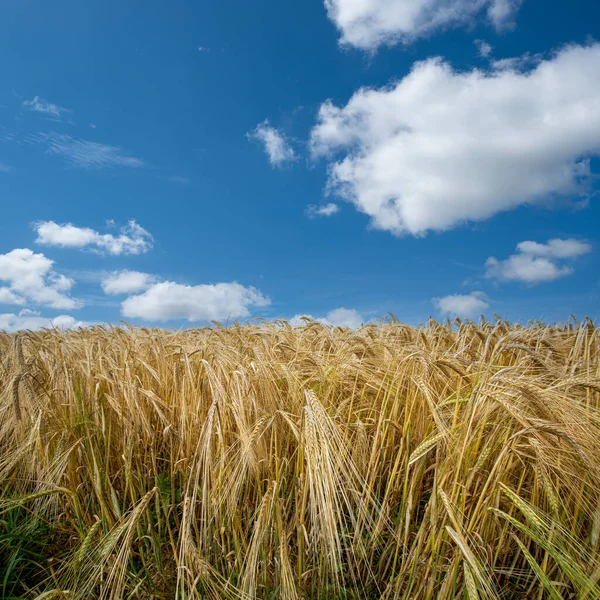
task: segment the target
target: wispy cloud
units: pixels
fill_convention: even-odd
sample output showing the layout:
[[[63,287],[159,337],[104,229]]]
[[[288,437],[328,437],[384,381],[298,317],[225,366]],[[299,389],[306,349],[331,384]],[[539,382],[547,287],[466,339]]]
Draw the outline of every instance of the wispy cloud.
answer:
[[[347,327],[351,329],[358,329],[364,323],[368,321],[361,313],[354,309],[348,309],[341,307],[336,309],[329,311],[325,317],[313,317],[312,315],[300,314],[295,315],[289,322],[293,326],[302,326],[311,321],[317,321],[325,325],[341,327]]]
[[[72,112],[70,110],[44,100],[37,96],[35,96],[32,100],[24,101],[23,106],[28,110],[59,118],[64,114]]]
[[[177,175],[173,175],[168,178],[170,182],[179,184],[183,185],[187,185],[191,183],[191,182],[190,178],[182,176]]]
[[[144,166],[144,160],[126,154],[122,149],[118,147],[73,137],[67,134],[59,134],[54,132],[46,133],[41,132],[27,137],[27,141],[46,145],[48,154],[63,156],[72,166],[87,169],[100,169],[108,167],[125,167],[138,168]]]
[[[332,216],[340,211],[340,206],[334,203],[329,203],[325,205],[309,205],[306,210],[305,213],[309,218],[313,218],[321,216],[328,217]]]
[[[13,171],[13,167],[10,166],[5,164],[0,163],[0,173],[9,173]]]
[[[297,156],[294,150],[287,140],[284,134],[279,130],[271,126],[267,119],[261,123],[252,131],[247,134],[248,139],[260,141],[263,145],[265,151],[268,156],[270,164],[277,167],[289,162],[296,160]]]
[[[106,294],[113,295],[138,293],[146,290],[156,283],[157,279],[154,275],[136,271],[123,270],[110,273],[102,279],[101,284],[103,290]]]
[[[478,54],[483,58],[489,57],[493,50],[492,46],[488,42],[478,39],[474,42],[478,50]]]

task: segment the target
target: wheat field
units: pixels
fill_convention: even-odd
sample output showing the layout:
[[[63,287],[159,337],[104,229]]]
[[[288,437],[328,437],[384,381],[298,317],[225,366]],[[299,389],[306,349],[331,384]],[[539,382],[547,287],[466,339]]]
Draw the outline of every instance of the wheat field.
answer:
[[[0,334],[0,598],[153,599],[373,599],[600,598],[600,335],[592,322],[518,326],[502,321],[437,323],[411,328],[391,317],[355,331],[310,322],[295,328],[284,321],[175,331],[126,327]]]

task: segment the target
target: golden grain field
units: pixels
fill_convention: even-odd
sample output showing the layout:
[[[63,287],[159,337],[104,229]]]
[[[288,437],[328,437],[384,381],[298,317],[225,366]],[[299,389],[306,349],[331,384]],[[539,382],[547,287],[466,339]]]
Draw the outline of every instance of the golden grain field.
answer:
[[[174,331],[122,327],[0,335],[0,598],[147,599],[371,599],[600,598],[600,334],[590,321],[553,327],[534,322],[523,328],[502,321],[434,323],[413,329],[391,319],[353,331],[310,322],[299,328],[283,322]]]

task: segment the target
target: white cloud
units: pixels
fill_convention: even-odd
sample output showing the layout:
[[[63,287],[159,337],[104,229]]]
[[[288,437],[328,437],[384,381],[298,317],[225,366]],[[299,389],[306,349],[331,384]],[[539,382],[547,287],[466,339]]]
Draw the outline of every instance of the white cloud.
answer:
[[[31,100],[23,102],[23,106],[31,111],[37,112],[59,118],[63,114],[71,112],[70,110],[44,100],[37,96],[36,96]]]
[[[170,182],[179,184],[183,185],[187,185],[191,183],[191,182],[190,178],[184,176],[174,175],[167,178]]]
[[[307,318],[321,323],[324,325],[347,327],[351,329],[358,329],[366,320],[359,312],[353,309],[347,309],[343,307],[332,310],[327,313],[326,317],[314,317],[311,315],[296,314],[290,321],[291,326],[299,326],[307,324],[302,318]]]
[[[5,174],[9,173],[13,171],[13,167],[0,163],[0,173],[5,173]]]
[[[70,309],[77,308],[82,304],[65,294],[73,287],[74,281],[55,272],[52,267],[54,263],[42,254],[35,254],[32,250],[25,248],[21,249],[15,249],[5,254],[0,255],[0,281],[8,282],[8,288],[2,288],[0,301],[13,304],[23,304],[27,301],[40,305],[60,309]]]
[[[545,244],[529,241],[520,242],[517,246],[517,252],[502,262],[491,256],[486,262],[486,277],[506,281],[520,281],[531,284],[551,281],[571,274],[574,270],[571,266],[563,264],[565,260],[576,258],[591,251],[591,245],[574,239],[552,239]]]
[[[39,312],[24,309],[17,314],[0,314],[0,331],[4,331],[11,333],[22,330],[37,330],[45,328],[71,329],[88,325],[88,323],[77,320],[71,316],[67,315],[62,315],[55,317],[42,317]]]
[[[491,54],[493,49],[490,44],[483,40],[478,39],[474,42],[477,47],[478,53],[481,57],[486,58]]]
[[[16,294],[8,288],[4,287],[0,287],[0,304],[7,304],[22,305],[26,303],[24,298]]]
[[[102,234],[90,228],[77,227],[71,224],[58,224],[53,221],[38,222],[34,224],[34,228],[38,235],[36,243],[49,246],[56,246],[66,248],[82,248],[89,247],[101,252],[106,252],[112,255],[135,255],[147,252],[153,247],[153,236],[134,220],[130,220],[127,226],[121,228],[119,235],[107,234]]]
[[[562,259],[575,258],[590,252],[592,248],[591,244],[574,239],[551,239],[545,244],[529,241],[525,241],[518,244],[517,251],[535,256],[549,257],[556,259]]]
[[[247,134],[248,138],[260,141],[264,146],[265,151],[268,155],[270,164],[274,166],[280,166],[287,162],[291,162],[297,158],[294,150],[286,139],[283,133],[270,125],[268,119],[260,124],[251,132]]]
[[[327,203],[329,204],[319,206],[317,205],[309,205],[306,210],[306,215],[311,218],[322,216],[328,217],[333,215],[340,211],[339,205],[332,203]]]
[[[399,234],[421,235],[431,230],[447,230],[467,221],[482,221],[497,213],[554,196],[566,197],[580,192],[590,178],[590,156],[600,154],[600,43],[587,46],[568,46],[526,73],[511,69],[458,72],[441,59],[436,58],[417,63],[409,74],[397,83],[381,89],[360,89],[341,109],[326,101],[322,106],[310,139],[313,156],[329,156],[329,190],[354,203],[358,210],[370,216],[373,227]],[[333,160],[333,152],[343,153],[339,159]]]
[[[107,294],[115,295],[122,294],[131,294],[146,290],[156,282],[156,277],[146,273],[134,271],[123,270],[114,272],[103,278],[101,284],[103,291]]]
[[[145,165],[142,159],[125,154],[121,148],[87,140],[76,138],[66,134],[53,133],[39,133],[28,136],[27,141],[31,143],[39,143],[47,146],[47,153],[64,157],[72,166],[87,169],[98,169],[117,166],[137,168]]]
[[[433,299],[433,303],[442,315],[472,318],[481,315],[489,306],[487,296],[482,292],[472,292],[471,294],[465,295],[457,294]]]
[[[325,0],[325,5],[329,17],[341,33],[341,43],[372,51],[382,45],[392,45],[398,43],[409,43],[436,30],[468,23],[485,11],[488,18],[497,29],[509,26],[520,5],[522,0]]]
[[[270,304],[270,300],[253,287],[245,287],[235,282],[192,286],[179,284],[172,282],[155,283],[144,293],[127,298],[122,304],[122,313],[124,317],[139,318],[151,321],[186,320],[191,322],[249,317],[251,307],[262,307]]]

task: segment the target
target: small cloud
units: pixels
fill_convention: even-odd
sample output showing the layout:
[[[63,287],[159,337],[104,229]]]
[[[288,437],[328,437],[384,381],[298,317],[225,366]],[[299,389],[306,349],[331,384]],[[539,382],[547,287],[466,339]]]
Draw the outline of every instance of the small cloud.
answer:
[[[268,156],[270,164],[277,167],[281,166],[285,163],[294,161],[297,157],[294,150],[286,139],[283,133],[270,125],[268,120],[265,120],[256,127],[253,131],[246,134],[248,139],[260,141],[264,145],[264,149]]]
[[[123,317],[140,318],[151,321],[186,320],[190,322],[218,320],[233,318],[242,318],[250,316],[250,308],[269,306],[270,300],[254,287],[245,287],[235,282],[230,283],[206,284],[193,286],[178,284],[174,282],[164,282],[154,284],[142,294],[128,297],[121,305]]]
[[[519,281],[533,285],[544,282],[548,282],[572,274],[574,269],[564,262],[591,252],[592,248],[590,244],[573,239],[552,239],[545,244],[529,241],[525,241],[518,244],[516,253],[504,260],[498,260],[493,257],[488,258],[485,264],[487,278],[503,281]]]
[[[69,109],[64,108],[52,103],[47,102],[36,95],[32,100],[26,101],[23,102],[23,106],[28,110],[59,118],[64,114],[71,112]]]
[[[0,255],[0,281],[6,282],[7,287],[0,287],[0,303],[22,305],[28,302],[57,309],[69,309],[79,308],[83,303],[70,297],[68,294],[75,281],[58,273],[53,268],[54,262],[41,253],[37,254],[26,248],[20,248]]]
[[[130,294],[144,291],[156,283],[156,277],[146,273],[134,271],[122,270],[124,271],[115,271],[102,279],[101,284],[103,291],[108,295]]]
[[[491,45],[485,41],[480,39],[478,39],[474,42],[477,47],[479,56],[483,58],[489,57],[493,49]]]
[[[97,125],[93,124],[94,123],[89,123],[90,128],[95,129],[97,128]]]
[[[206,47],[200,46],[198,48],[198,52],[210,52],[210,49]]]
[[[72,329],[88,326],[90,323],[80,321],[69,315],[60,315],[56,317],[42,317],[39,312],[25,309],[16,314],[0,314],[0,331],[5,331],[8,333],[12,333],[23,330],[37,330],[45,328]]]
[[[328,217],[334,215],[340,211],[340,206],[334,203],[329,203],[325,205],[309,205],[304,213],[310,218],[314,218],[320,216]]]
[[[0,163],[0,173],[3,173],[7,174],[13,171],[14,170],[12,166],[7,165]]]
[[[26,303],[25,298],[16,294],[10,289],[6,287],[0,287],[0,304],[22,305]]]
[[[34,229],[38,235],[36,243],[49,246],[56,246],[64,248],[91,248],[101,253],[106,252],[112,255],[134,255],[146,253],[153,247],[153,236],[135,221],[131,219],[127,226],[121,228],[120,235],[102,234],[90,228],[78,227],[70,223],[64,224],[58,224],[52,221],[38,222],[34,224]]]
[[[519,73],[525,73],[529,70],[538,66],[544,61],[544,54],[540,53],[532,54],[526,51],[522,56],[491,60],[490,65],[493,69],[499,72],[506,71],[513,71]]]
[[[291,326],[300,326],[305,325],[307,320],[317,321],[324,325],[332,326],[345,327],[352,329],[358,329],[366,320],[363,315],[354,309],[348,309],[342,307],[329,311],[325,317],[314,317],[311,315],[296,314],[290,321]]]
[[[324,0],[328,16],[341,33],[340,43],[345,46],[353,46],[373,53],[381,46],[390,46],[401,43],[408,44],[420,38],[429,36],[435,31],[472,23],[476,17],[490,21],[496,29],[505,29],[512,25],[522,0],[351,0]],[[479,14],[485,9],[486,15]]]
[[[477,291],[467,295],[456,294],[443,297],[435,298],[432,301],[434,305],[442,315],[448,316],[473,318],[480,315],[489,307],[488,298],[483,292]]]
[[[487,14],[494,27],[499,31],[514,28],[514,17],[520,6],[523,0],[493,0],[488,8]]]
[[[191,182],[190,178],[182,176],[176,175],[168,177],[170,178],[167,179],[171,182],[183,185],[189,185]]]
[[[144,160],[126,154],[118,147],[76,138],[66,134],[52,133],[40,133],[29,136],[27,141],[47,145],[47,153],[64,157],[72,166],[87,169],[98,169],[116,166],[138,168],[144,166]]]

